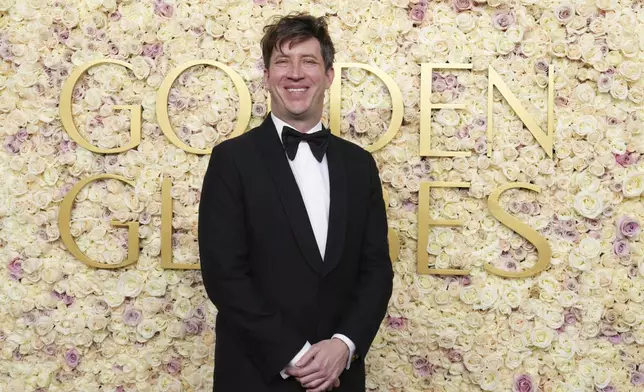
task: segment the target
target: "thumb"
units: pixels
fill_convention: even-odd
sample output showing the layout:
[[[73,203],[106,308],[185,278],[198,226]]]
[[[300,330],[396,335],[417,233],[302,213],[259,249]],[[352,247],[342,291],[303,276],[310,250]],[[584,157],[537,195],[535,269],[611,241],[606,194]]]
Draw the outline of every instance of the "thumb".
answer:
[[[314,345],[310,348],[300,360],[295,364],[297,367],[301,367],[307,365],[317,354],[320,350],[320,348],[319,347]]]

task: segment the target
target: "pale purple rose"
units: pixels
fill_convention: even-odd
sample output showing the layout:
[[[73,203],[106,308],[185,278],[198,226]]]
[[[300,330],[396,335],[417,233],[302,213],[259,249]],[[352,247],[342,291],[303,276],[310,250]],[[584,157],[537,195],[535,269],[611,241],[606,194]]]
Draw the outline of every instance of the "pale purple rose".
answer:
[[[22,260],[19,258],[14,258],[8,265],[8,269],[10,277],[14,280],[18,280],[22,278],[23,274],[22,264]]]
[[[412,365],[414,369],[418,369],[429,364],[429,361],[424,357],[422,357],[416,356],[412,358]]]
[[[573,18],[575,13],[573,8],[569,5],[561,5],[555,9],[554,12],[556,19],[562,24],[567,24]]]
[[[534,384],[532,378],[529,374],[520,374],[522,375],[515,376],[513,386],[513,392],[535,392]]]
[[[516,271],[518,266],[516,262],[512,260],[505,263],[505,269],[508,271]]]
[[[472,9],[473,5],[473,1],[471,0],[452,0],[452,4],[455,11],[460,12]]]
[[[563,238],[571,242],[575,242],[577,241],[579,237],[579,233],[576,231],[566,231],[562,233]]]
[[[515,23],[515,14],[511,11],[502,11],[494,14],[493,17],[493,25],[497,30],[505,31],[511,26]]]
[[[461,362],[463,358],[463,353],[462,355],[461,351],[455,349],[451,349],[449,350],[448,351],[447,356],[451,363],[452,362]]]
[[[487,143],[485,138],[480,138],[475,142],[474,149],[477,154],[483,154],[487,152]]]
[[[448,74],[450,75],[445,76],[444,80],[448,88],[454,88],[457,84],[458,81],[456,76],[452,74]]]
[[[174,9],[173,5],[165,3],[166,2],[157,1],[159,2],[155,2],[154,11],[157,15],[167,18],[171,18],[173,15]]]
[[[564,315],[564,323],[567,325],[571,325],[576,323],[577,322],[577,318],[575,314],[573,312],[567,311],[566,311]]]
[[[201,320],[195,318],[192,318],[184,320],[184,326],[187,334],[199,334],[203,329],[203,324]]]
[[[608,339],[612,344],[618,344],[622,342],[622,336],[619,334],[615,334],[617,335],[609,336]]]
[[[602,73],[597,79],[597,83],[598,91],[603,93],[608,92],[609,92],[613,83],[613,76],[605,73]]]
[[[45,354],[52,356],[56,354],[57,350],[55,345],[51,344],[50,344],[43,347],[42,350]]]
[[[464,286],[469,286],[471,283],[471,278],[468,276],[463,276],[458,279],[460,279],[460,283]]]
[[[74,304],[75,302],[75,297],[73,296],[68,295],[65,293],[62,299],[63,303],[68,307]]]
[[[159,56],[163,54],[163,45],[160,43],[155,43],[153,44],[147,44],[143,46],[143,56],[149,57],[153,59],[155,59]]]
[[[435,373],[435,366],[428,361],[426,357],[412,357],[412,366],[415,372],[421,377],[426,377],[431,375]]]
[[[578,290],[579,284],[574,278],[569,278],[571,279],[566,279],[564,282],[564,287],[568,290],[575,292]]]
[[[119,11],[116,11],[109,14],[109,19],[114,22],[120,20],[122,16]]]
[[[614,154],[616,162],[617,163],[622,167],[626,167],[632,165],[635,161],[630,153],[627,152],[623,154]]]
[[[631,218],[626,216],[623,216],[618,220],[617,225],[619,229],[620,234],[625,237],[632,238],[638,235],[640,231],[640,226],[638,222]]]
[[[409,15],[410,19],[416,22],[421,22],[424,20],[426,11],[423,7],[419,6],[415,6],[410,10]]]
[[[252,107],[251,112],[254,117],[264,117],[267,113],[267,108],[265,104],[263,103],[253,103]]]
[[[181,369],[181,364],[180,359],[176,358],[172,358],[166,365],[166,369],[170,374],[174,374],[178,373]]]
[[[14,136],[10,135],[5,138],[3,142],[3,146],[6,152],[10,154],[17,154],[20,150],[20,143],[16,139]]]
[[[194,317],[205,322],[207,314],[205,306],[203,304],[194,308],[193,313],[193,317]]]
[[[387,326],[394,329],[400,329],[404,328],[405,324],[405,318],[403,317],[392,317],[388,316],[387,319]]]
[[[636,386],[639,386],[644,385],[644,373],[637,371],[636,371],[632,373],[631,378],[631,383]]]
[[[38,320],[38,315],[36,311],[30,311],[32,312],[25,313],[22,318],[25,325],[30,326],[35,324]]]
[[[447,84],[443,77],[439,77],[434,81],[432,81],[432,87],[433,91],[440,92],[444,92],[447,88]]]
[[[137,309],[127,309],[123,314],[123,321],[126,325],[135,326],[139,324],[142,320],[142,311]]]
[[[465,127],[461,127],[457,132],[457,137],[461,139],[462,139],[466,138],[470,136],[470,127],[469,129],[466,125]]]
[[[435,372],[434,366],[430,364],[417,369],[417,372],[420,377],[427,377],[433,375]]]
[[[625,241],[620,239],[620,240],[615,241],[613,244],[613,252],[616,256],[621,257],[626,257],[630,255],[630,245]]]
[[[71,368],[76,368],[80,362],[80,355],[76,349],[77,348],[71,348],[73,349],[67,351],[65,354],[65,360],[68,366],[73,367]]]
[[[615,392],[616,390],[616,388],[611,384],[610,384],[605,387],[600,389],[598,389],[598,391],[603,392]]]
[[[263,6],[267,4],[268,1],[266,0],[253,0],[253,3],[257,5]]]
[[[561,96],[557,96],[555,99],[555,105],[559,107],[566,108],[569,106],[569,99],[565,97]]]
[[[125,388],[122,386],[118,386],[115,391],[116,392],[126,392]]]

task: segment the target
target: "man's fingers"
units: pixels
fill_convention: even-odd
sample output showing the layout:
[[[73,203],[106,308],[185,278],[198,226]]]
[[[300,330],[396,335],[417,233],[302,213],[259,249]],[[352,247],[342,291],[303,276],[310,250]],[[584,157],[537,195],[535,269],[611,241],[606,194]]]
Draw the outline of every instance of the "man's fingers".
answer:
[[[336,379],[335,380],[333,386],[333,388],[338,388],[340,385],[340,379],[338,378]]]
[[[302,367],[308,364],[320,351],[320,350],[319,346],[317,346],[313,345],[296,364],[297,367]]]
[[[308,389],[305,391],[310,392],[324,392],[326,391],[328,387],[332,386],[334,381],[332,380],[328,380],[323,383],[323,384],[316,388],[312,389]]]
[[[315,372],[299,378],[298,379],[298,380],[302,386],[306,387],[304,388],[311,387],[308,385],[314,381],[319,380],[323,381],[326,379],[325,375],[319,372]],[[312,385],[314,387],[318,385]]]

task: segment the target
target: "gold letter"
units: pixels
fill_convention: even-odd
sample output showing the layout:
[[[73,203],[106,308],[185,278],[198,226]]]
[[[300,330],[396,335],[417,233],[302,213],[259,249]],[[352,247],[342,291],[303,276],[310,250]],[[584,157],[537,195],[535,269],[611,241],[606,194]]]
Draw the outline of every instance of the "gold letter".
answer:
[[[429,226],[461,226],[462,222],[455,220],[431,220],[429,212],[429,199],[431,187],[444,187],[469,188],[471,183],[465,182],[423,182],[420,184],[419,197],[418,237],[417,258],[417,273],[422,274],[453,275],[465,275],[469,274],[469,270],[452,269],[430,269],[428,264],[429,258],[427,251],[429,231]]]
[[[551,159],[553,155],[554,117],[553,113],[554,91],[554,76],[553,65],[549,65],[549,78],[547,104],[548,116],[547,120],[548,124],[548,132],[546,135],[535,121],[529,114],[491,65],[490,64],[489,69],[488,96],[488,110],[487,123],[488,121],[487,136],[488,156],[491,156],[492,150],[492,143],[494,134],[493,123],[493,91],[495,86],[510,105],[515,112],[545,151]]]
[[[118,264],[107,264],[95,262],[85,255],[80,249],[73,238],[70,230],[71,212],[74,201],[80,190],[90,182],[102,179],[115,179],[134,186],[132,182],[121,176],[110,174],[100,174],[82,180],[75,184],[62,201],[59,212],[58,223],[62,241],[73,255],[78,259],[89,266],[97,268],[114,269],[124,267],[133,264],[138,260],[139,254],[139,241],[138,222],[129,222],[123,223],[116,221],[111,222],[113,226],[128,227],[128,260]]]
[[[396,231],[389,227],[388,230],[388,237],[390,256],[391,261],[393,262],[397,261],[400,251],[400,240]],[[388,210],[389,200],[389,196],[387,190],[383,187],[382,192],[383,190],[383,197],[385,205],[386,210]]]
[[[497,268],[487,263],[483,266],[489,272],[503,277],[512,278],[523,278],[535,275],[546,269],[550,262],[552,251],[546,239],[527,225],[503,210],[499,203],[500,195],[507,190],[517,188],[529,189],[540,193],[540,187],[527,183],[508,183],[497,188],[491,193],[488,199],[488,207],[492,215],[505,225],[531,242],[538,249],[538,260],[535,266],[529,270],[518,272],[505,271]]]
[[[62,124],[64,128],[68,133],[79,145],[88,150],[97,153],[107,154],[123,152],[135,147],[141,142],[141,105],[114,105],[114,109],[129,109],[131,112],[130,119],[131,139],[129,143],[123,146],[110,149],[102,149],[93,145],[83,138],[74,124],[72,110],[72,96],[75,85],[81,76],[90,68],[96,65],[103,64],[116,64],[132,70],[132,65],[122,61],[110,59],[101,59],[86,63],[74,70],[64,84],[61,93],[61,99],[59,109]]]
[[[162,184],[162,206],[161,239],[161,266],[165,269],[200,269],[200,264],[192,264],[172,263],[172,223],[173,215],[171,191],[172,185],[170,180],[164,177]]]
[[[385,134],[372,145],[364,147],[365,150],[372,152],[379,150],[391,141],[400,128],[403,117],[403,102],[400,90],[393,79],[378,68],[370,65],[358,63],[335,63],[334,67],[337,72],[330,90],[330,127],[333,134],[339,136],[340,132],[341,96],[341,82],[342,68],[346,68],[357,67],[368,71],[379,77],[386,85],[391,96],[392,102],[392,117],[391,122]]]
[[[420,156],[443,157],[471,156],[471,152],[467,151],[437,151],[431,149],[431,112],[432,108],[440,108],[461,109],[465,109],[465,104],[432,104],[430,100],[432,84],[432,74],[434,68],[455,69],[472,69],[472,64],[450,64],[446,63],[442,64],[423,63],[421,66],[421,105],[420,130]]]
[[[168,112],[168,100],[171,87],[174,82],[179,75],[189,68],[199,65],[210,65],[220,69],[226,73],[232,80],[239,94],[240,109],[239,110],[239,118],[231,137],[235,137],[240,135],[244,132],[250,121],[251,113],[251,100],[250,93],[243,80],[233,69],[219,62],[208,60],[192,60],[172,70],[163,81],[158,90],[156,104],[156,113],[158,122],[162,131],[173,144],[189,153],[200,154],[211,154],[212,148],[204,150],[191,147],[179,139],[174,132],[171,125]]]

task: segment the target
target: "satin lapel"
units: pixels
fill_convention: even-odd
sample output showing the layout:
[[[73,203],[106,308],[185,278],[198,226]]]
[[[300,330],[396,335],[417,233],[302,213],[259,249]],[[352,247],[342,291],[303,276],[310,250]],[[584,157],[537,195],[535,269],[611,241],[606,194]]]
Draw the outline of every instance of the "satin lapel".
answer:
[[[325,255],[323,266],[323,276],[332,271],[338,264],[342,256],[346,232],[347,206],[347,192],[345,160],[341,149],[340,142],[335,136],[331,136],[328,149],[326,154],[328,164],[330,188],[330,201],[329,222]]]
[[[322,260],[301,194],[272,120],[269,114],[258,130],[258,148],[263,155],[263,160],[270,172],[273,181],[280,198],[282,206],[290,224],[291,230],[306,261],[317,272],[321,272],[322,266]]]

